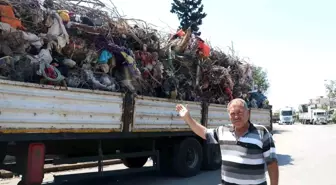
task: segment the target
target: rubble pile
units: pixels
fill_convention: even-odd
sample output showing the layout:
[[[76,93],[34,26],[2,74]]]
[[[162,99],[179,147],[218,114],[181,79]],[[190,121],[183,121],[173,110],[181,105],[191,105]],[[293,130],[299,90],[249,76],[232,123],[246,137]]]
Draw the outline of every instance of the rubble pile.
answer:
[[[130,21],[120,17],[116,9],[110,9],[98,0],[75,0],[71,1],[59,0],[0,0],[0,77],[4,79],[43,84],[58,85],[65,88],[70,87],[103,90],[117,92],[131,92],[137,95],[141,95],[193,101],[206,101],[212,103],[225,104],[235,97],[242,97],[249,100],[253,82],[251,66],[247,63],[212,48],[190,30],[180,30],[176,33],[171,35],[165,35],[150,27],[144,21],[131,26]],[[257,107],[263,107],[265,98],[261,101]]]

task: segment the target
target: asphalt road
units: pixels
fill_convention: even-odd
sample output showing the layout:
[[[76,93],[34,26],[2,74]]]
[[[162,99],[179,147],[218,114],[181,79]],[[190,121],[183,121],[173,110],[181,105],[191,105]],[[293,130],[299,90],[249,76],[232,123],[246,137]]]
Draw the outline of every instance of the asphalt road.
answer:
[[[303,125],[299,124],[291,125],[279,125],[275,124],[274,129],[275,129],[274,136],[276,143],[280,167],[280,185],[336,185],[336,180],[333,175],[336,175],[336,124],[332,125]],[[140,185],[185,185],[189,184],[194,185],[217,185],[220,181],[220,171],[211,171],[209,172],[204,172],[194,177],[185,179],[168,177],[164,177],[151,172],[140,173],[129,175],[118,176],[105,179],[99,179],[76,183],[67,183],[63,185],[75,185],[79,184],[92,185],[131,185],[135,184]],[[14,178],[9,180],[1,180],[0,185],[16,185],[19,180]],[[79,170],[68,172],[55,173],[58,174],[83,173],[91,171],[98,171],[95,167],[94,169]],[[105,167],[105,170],[124,169],[124,165],[115,165],[113,166]],[[53,174],[45,174],[45,182],[49,182],[53,180]],[[147,166],[151,166],[151,162],[148,162]]]

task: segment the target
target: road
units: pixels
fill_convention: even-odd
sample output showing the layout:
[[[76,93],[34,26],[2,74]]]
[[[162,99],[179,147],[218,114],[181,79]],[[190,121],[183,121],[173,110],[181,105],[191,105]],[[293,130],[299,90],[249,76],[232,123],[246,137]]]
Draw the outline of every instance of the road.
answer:
[[[336,185],[336,180],[332,179],[336,173],[335,167],[336,165],[336,148],[334,143],[336,142],[336,124],[332,125],[303,125],[299,124],[291,125],[279,125],[275,124],[274,129],[274,137],[276,144],[279,159],[280,169],[280,185]],[[107,185],[131,185],[135,184],[140,185],[184,185],[188,184],[195,185],[217,185],[220,181],[220,171],[211,171],[209,172],[204,172],[194,177],[186,179],[159,176],[152,172],[140,173],[136,174],[105,179],[81,182],[75,184],[96,185],[94,184]],[[16,185],[19,179],[1,180],[0,185]],[[95,169],[85,170],[80,170],[69,172],[55,173],[57,174],[82,173],[90,171],[97,171],[96,167]],[[110,169],[121,169],[126,168],[122,165],[115,165],[104,168],[107,170]],[[45,182],[49,182],[53,180],[53,174],[45,174]],[[76,185],[73,183],[66,183],[66,185]],[[150,161],[147,165],[148,166],[152,165]]]

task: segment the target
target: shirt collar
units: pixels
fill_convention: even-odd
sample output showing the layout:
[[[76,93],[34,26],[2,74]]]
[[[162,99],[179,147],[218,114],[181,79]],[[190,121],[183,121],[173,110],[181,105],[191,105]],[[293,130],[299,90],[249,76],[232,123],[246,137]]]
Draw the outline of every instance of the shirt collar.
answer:
[[[248,123],[249,121],[249,127],[247,131],[245,131],[247,132],[242,135],[246,135],[246,134],[255,130],[256,130],[256,126],[255,128],[254,124],[251,123],[249,119]],[[234,132],[234,126],[231,126],[230,131],[230,132]]]

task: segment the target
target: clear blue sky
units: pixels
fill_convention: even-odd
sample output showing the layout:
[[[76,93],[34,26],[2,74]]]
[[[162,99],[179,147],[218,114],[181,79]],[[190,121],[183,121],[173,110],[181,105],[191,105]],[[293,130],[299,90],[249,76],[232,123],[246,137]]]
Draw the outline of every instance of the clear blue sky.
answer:
[[[236,51],[240,57],[248,57],[251,63],[261,66],[267,70],[271,86],[267,94],[271,104],[277,109],[283,106],[294,106],[296,109],[298,104],[308,102],[308,98],[313,98],[321,95],[325,95],[324,84],[324,79],[335,79],[336,69],[336,51],[336,1],[328,0],[310,1],[297,0],[293,1],[287,0],[278,1],[272,0],[203,0],[204,10],[208,15],[203,21],[201,28],[203,38],[210,41],[213,46],[217,46],[226,51],[232,40]],[[171,4],[172,0],[144,0],[140,1],[132,0],[112,0],[117,7],[120,13],[128,17],[143,19],[162,28],[175,30],[178,25],[178,20],[176,15],[170,13]]]

